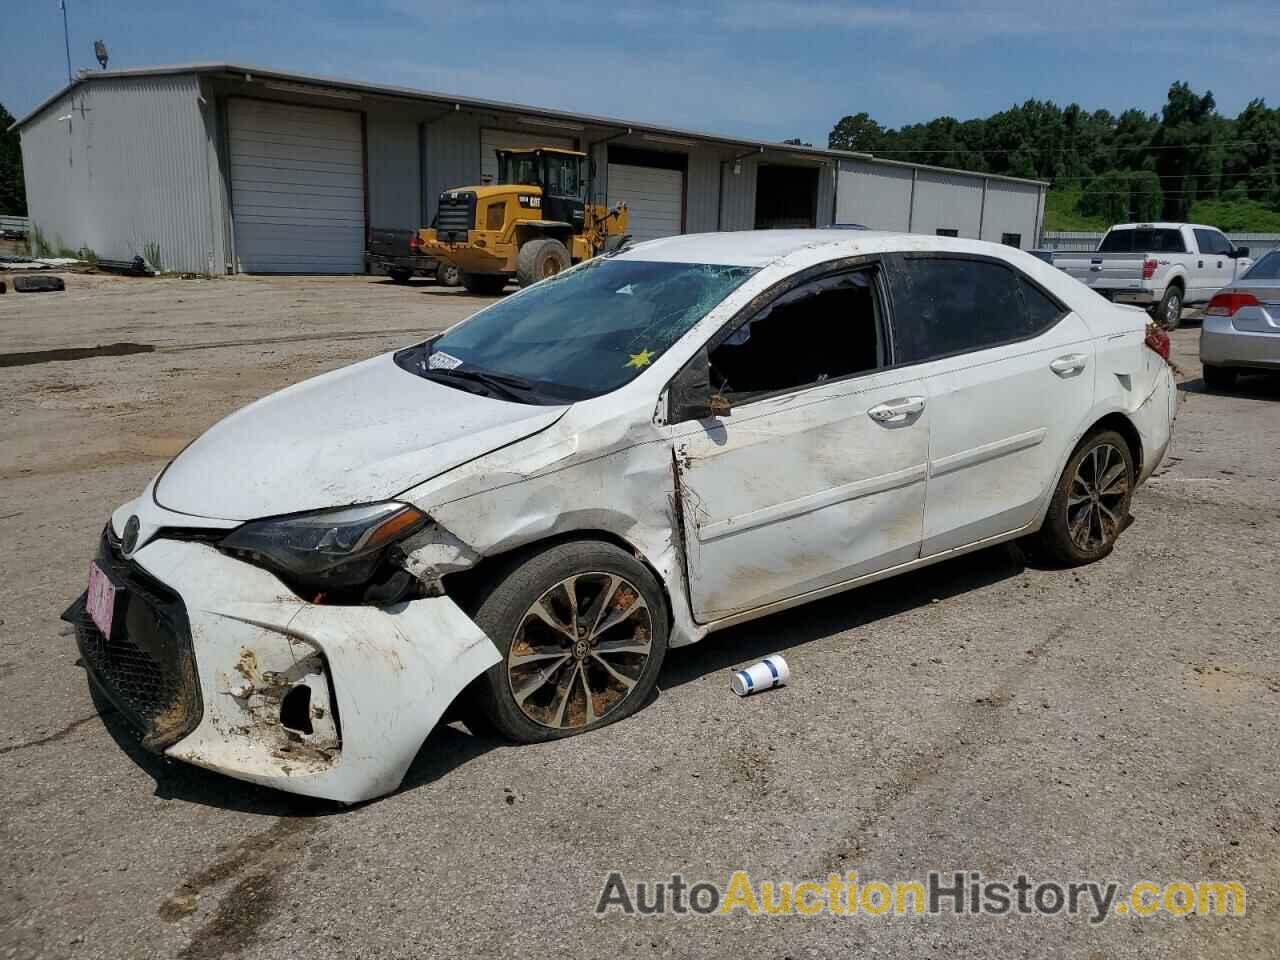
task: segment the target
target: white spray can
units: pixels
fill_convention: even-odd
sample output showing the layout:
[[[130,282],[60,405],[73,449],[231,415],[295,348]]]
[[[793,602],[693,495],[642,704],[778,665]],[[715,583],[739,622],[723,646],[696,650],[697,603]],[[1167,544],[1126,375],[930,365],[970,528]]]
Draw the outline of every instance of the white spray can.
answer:
[[[738,696],[744,697],[756,692],[784,685],[788,682],[790,674],[789,667],[781,655],[773,654],[743,669],[734,672],[731,678],[731,687]]]

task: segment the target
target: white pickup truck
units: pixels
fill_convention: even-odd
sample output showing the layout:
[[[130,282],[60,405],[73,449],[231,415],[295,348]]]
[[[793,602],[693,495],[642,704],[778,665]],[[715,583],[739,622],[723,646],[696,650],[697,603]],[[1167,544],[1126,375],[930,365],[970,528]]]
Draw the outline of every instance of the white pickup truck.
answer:
[[[1207,303],[1218,290],[1234,281],[1250,267],[1249,248],[1237,248],[1219,229],[1205,225],[1178,223],[1117,224],[1108,230],[1095,253],[1063,253],[1054,257],[1053,264],[1106,298],[1116,302],[1146,306],[1167,330],[1177,328],[1185,305]]]

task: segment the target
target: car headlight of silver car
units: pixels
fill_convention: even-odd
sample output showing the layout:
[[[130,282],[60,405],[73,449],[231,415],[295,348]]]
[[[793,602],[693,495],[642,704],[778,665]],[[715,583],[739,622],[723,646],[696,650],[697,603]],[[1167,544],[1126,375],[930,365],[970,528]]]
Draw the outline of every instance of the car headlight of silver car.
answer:
[[[377,570],[388,546],[420,530],[428,521],[428,516],[405,502],[390,501],[381,503],[304,513],[252,521],[234,530],[219,543],[220,548],[240,558],[273,571],[290,583],[320,591],[357,587],[368,583]]]

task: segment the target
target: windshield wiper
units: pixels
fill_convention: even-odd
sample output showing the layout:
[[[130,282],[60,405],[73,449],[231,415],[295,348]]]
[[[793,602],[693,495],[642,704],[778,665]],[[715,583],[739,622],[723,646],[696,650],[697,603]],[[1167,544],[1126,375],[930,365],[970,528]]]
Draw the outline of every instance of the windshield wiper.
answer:
[[[537,389],[532,382],[521,377],[477,369],[446,368],[435,368],[427,371],[425,375],[431,377],[456,378],[483,385],[493,392],[517,402],[531,402],[532,397],[539,395]]]

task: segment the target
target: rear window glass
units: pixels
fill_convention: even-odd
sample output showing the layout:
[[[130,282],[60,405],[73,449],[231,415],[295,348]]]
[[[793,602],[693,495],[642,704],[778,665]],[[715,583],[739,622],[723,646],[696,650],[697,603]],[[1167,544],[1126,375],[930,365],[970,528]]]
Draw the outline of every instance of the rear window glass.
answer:
[[[1245,275],[1245,279],[1256,280],[1280,280],[1280,251],[1271,251],[1255,263]]]
[[[1138,228],[1112,230],[1108,233],[1099,247],[1098,252],[1107,253],[1148,252],[1164,252],[1177,253],[1186,252],[1180,231],[1172,229]]]

